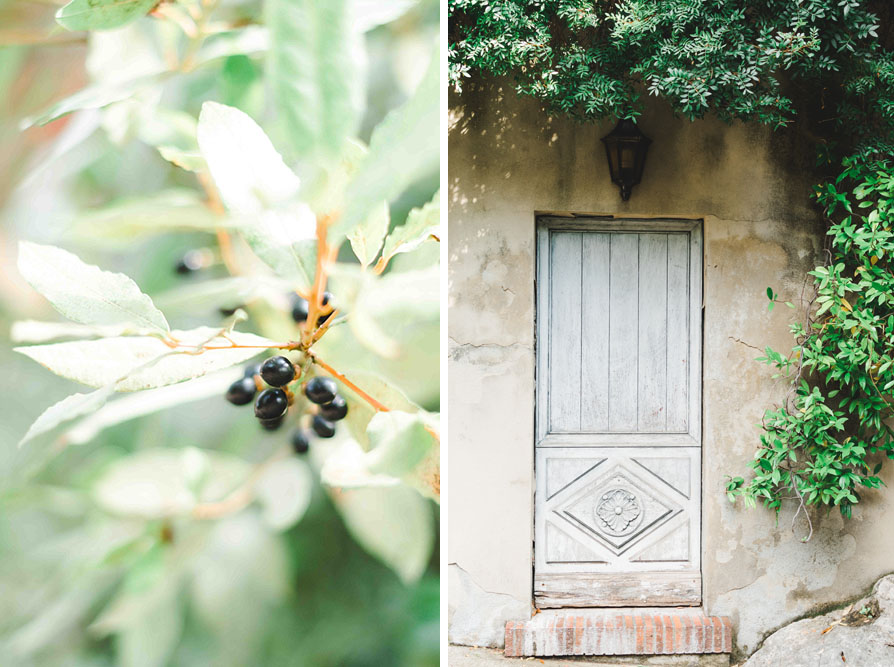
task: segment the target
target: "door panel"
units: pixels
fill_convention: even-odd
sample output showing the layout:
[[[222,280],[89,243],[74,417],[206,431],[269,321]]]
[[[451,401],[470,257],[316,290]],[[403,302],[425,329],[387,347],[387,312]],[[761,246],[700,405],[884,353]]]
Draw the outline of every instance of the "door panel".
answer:
[[[609,292],[605,290],[588,290],[587,297],[581,301],[581,330],[587,334],[581,340],[581,418],[580,431],[607,431],[609,415],[609,319],[606,315],[609,311]],[[588,286],[609,284],[610,242],[609,234],[582,234],[582,285]]]
[[[696,447],[619,448],[605,447],[539,448],[536,455],[538,508],[541,515],[536,527],[537,573],[580,572],[607,572],[697,569],[699,553],[697,543],[700,508],[700,450]]]
[[[557,369],[580,369],[581,363],[581,256],[582,240],[580,234],[554,234],[550,240],[550,254],[555,270],[550,285],[550,299],[555,317],[551,318],[550,355]],[[553,385],[554,399],[551,405],[550,417],[552,428],[559,431],[580,431],[580,417],[581,373],[570,373]]]
[[[556,220],[541,223],[538,233],[538,385],[535,528],[535,597],[539,606],[695,605],[700,603],[700,356],[701,235],[697,222],[681,229],[678,222],[663,229],[660,222],[638,230],[634,225],[608,229]]]
[[[637,405],[638,385],[637,355],[639,318],[637,295],[639,274],[638,251],[639,236],[634,234],[609,234],[610,258],[609,284],[596,284],[589,286],[590,290],[609,291],[609,310],[605,315],[609,321],[609,393],[607,401],[609,414],[608,431],[637,431]],[[561,373],[574,371],[551,365],[551,384],[561,381]]]
[[[548,377],[546,385],[546,433],[690,433],[690,370],[693,347],[690,333],[691,233],[611,233],[558,231],[548,232],[548,299]]]

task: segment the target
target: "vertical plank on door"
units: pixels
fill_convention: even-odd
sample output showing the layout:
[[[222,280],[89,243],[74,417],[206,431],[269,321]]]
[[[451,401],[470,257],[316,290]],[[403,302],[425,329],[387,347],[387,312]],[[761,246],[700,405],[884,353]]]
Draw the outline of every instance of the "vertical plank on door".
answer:
[[[582,239],[582,277],[581,328],[582,332],[581,351],[581,420],[580,427],[582,431],[608,431],[609,385],[609,324],[610,314],[608,293],[610,240],[610,234],[585,233]]]
[[[581,272],[582,233],[555,232],[550,235],[550,330],[550,357],[549,380],[550,431],[557,432],[578,431],[580,426],[581,385]]]
[[[637,431],[664,431],[666,424],[666,372],[667,338],[666,334],[667,314],[667,234],[641,234],[639,244],[638,329],[638,370]]]
[[[612,234],[610,244],[609,299],[610,303],[609,344],[609,431],[618,432],[636,431],[637,425],[637,371],[638,347],[637,343],[638,321],[637,287],[639,266],[638,255],[639,236],[635,234]]]
[[[690,241],[689,234],[678,233],[668,235],[668,296],[667,311],[668,315],[667,330],[667,432],[686,432],[688,428],[689,394],[689,353],[690,349],[689,318],[690,305],[689,264]]]

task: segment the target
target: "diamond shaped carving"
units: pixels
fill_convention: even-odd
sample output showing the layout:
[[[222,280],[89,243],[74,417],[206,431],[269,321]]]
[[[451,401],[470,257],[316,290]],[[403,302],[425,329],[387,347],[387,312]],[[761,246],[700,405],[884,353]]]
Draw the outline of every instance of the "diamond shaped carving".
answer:
[[[591,480],[582,479],[580,488],[552,510],[565,520],[595,538],[616,555],[620,555],[641,538],[668,521],[682,510],[681,506],[660,490],[646,477],[620,463]]]

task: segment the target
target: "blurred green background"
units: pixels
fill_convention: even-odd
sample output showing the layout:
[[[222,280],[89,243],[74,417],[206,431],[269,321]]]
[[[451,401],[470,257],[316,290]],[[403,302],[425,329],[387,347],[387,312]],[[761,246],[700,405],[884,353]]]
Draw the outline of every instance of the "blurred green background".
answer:
[[[214,321],[220,302],[181,298],[194,278],[177,276],[172,267],[187,249],[214,244],[214,235],[194,233],[97,236],[83,221],[85,212],[174,187],[196,188],[195,175],[172,166],[140,137],[140,108],[158,102],[196,117],[202,101],[213,100],[239,107],[256,118],[278,144],[263,76],[264,52],[230,55],[182,77],[142,99],[138,96],[107,108],[80,111],[49,124],[20,130],[22,120],[88,85],[101,58],[105,76],[130,76],[162,53],[172,34],[150,18],[102,38],[61,29],[52,18],[61,5],[50,0],[0,1],[0,364],[5,378],[0,405],[0,665],[51,667],[57,665],[435,665],[439,651],[438,507],[431,501],[430,561],[420,579],[407,583],[355,542],[335,508],[331,495],[316,482],[307,514],[283,534],[268,530],[255,507],[214,522],[137,521],[111,516],[96,505],[90,490],[111,464],[134,451],[158,447],[207,450],[232,454],[250,462],[263,460],[287,435],[260,431],[254,419],[214,396],[112,426],[83,446],[16,448],[27,427],[46,407],[81,388],[11,351],[9,329],[14,320],[58,320],[50,305],[18,276],[15,266],[18,239],[59,245],[104,268],[128,273],[161,306],[176,329]],[[386,112],[408,98],[420,79],[438,35],[438,2],[407,2],[395,19],[366,31],[367,90],[360,136],[364,141]],[[262,22],[262,5],[256,1],[223,0],[212,18],[242,28]],[[437,377],[419,381],[397,367],[389,373],[413,399],[430,411],[438,411]],[[392,221],[402,221],[411,207],[424,205],[437,188],[437,176],[417,181],[392,207]],[[437,256],[437,244],[430,243],[422,258]],[[210,269],[211,277],[225,275],[219,267]]]

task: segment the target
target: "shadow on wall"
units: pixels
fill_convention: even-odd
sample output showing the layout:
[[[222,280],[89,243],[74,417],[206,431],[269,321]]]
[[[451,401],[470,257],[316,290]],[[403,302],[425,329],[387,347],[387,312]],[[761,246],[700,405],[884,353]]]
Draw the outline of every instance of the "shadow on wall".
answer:
[[[487,195],[506,201],[538,201],[540,212],[572,211],[579,214],[640,214],[657,206],[665,214],[696,218],[707,214],[734,220],[816,217],[810,201],[814,155],[810,143],[801,140],[794,129],[774,132],[771,128],[752,123],[725,123],[712,117],[694,122],[675,116],[665,102],[653,99],[638,123],[652,141],[641,185],[635,187],[630,203],[623,203],[610,181],[604,149],[600,139],[614,126],[614,117],[593,124],[550,114],[536,99],[517,96],[510,82],[499,80],[491,83],[469,82],[461,95],[449,94],[449,180],[451,209],[458,213],[488,206]]]

